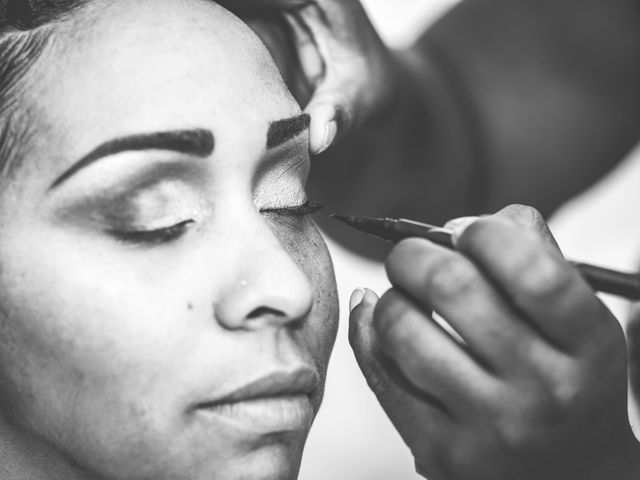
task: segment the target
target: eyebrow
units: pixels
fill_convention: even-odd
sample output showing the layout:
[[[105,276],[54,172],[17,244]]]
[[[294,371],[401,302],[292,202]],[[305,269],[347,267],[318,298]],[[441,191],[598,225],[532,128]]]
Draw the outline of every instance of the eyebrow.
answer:
[[[311,118],[309,114],[301,114],[301,115],[286,119],[275,121],[270,124],[267,134],[267,149],[272,149],[285,143],[299,135],[310,127]]]
[[[83,157],[62,174],[51,186],[49,190],[56,188],[80,170],[105,157],[128,151],[159,150],[173,151],[202,158],[210,156],[214,152],[215,142],[213,134],[210,130],[202,129],[194,129],[192,130],[183,130],[159,132],[133,135],[115,139],[102,144]]]

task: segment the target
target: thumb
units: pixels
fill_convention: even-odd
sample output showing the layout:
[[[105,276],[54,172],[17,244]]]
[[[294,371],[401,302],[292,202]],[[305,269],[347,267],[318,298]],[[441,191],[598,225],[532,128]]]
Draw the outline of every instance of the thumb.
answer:
[[[351,311],[349,319],[349,341],[358,364],[370,388],[384,408],[388,405],[401,403],[406,395],[391,378],[391,373],[385,366],[383,359],[382,351],[373,322],[373,316],[375,308],[379,300],[378,296],[373,291],[366,289],[358,289],[352,293],[350,305]]]
[[[424,466],[424,462],[418,462],[419,458],[428,458],[428,453],[435,451],[444,436],[450,429],[450,420],[427,396],[416,394],[414,389],[397,376],[393,377],[394,373],[384,361],[373,324],[374,311],[379,299],[371,290],[356,290],[352,295],[349,331],[349,340],[359,366],[376,398],[394,426],[416,459],[416,467],[419,473],[431,479],[442,478],[439,473],[441,469],[437,458],[429,463],[429,470]]]

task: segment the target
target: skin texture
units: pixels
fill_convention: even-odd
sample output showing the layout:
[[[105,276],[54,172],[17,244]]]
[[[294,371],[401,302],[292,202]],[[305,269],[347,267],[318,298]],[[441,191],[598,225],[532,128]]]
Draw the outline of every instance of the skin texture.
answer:
[[[351,312],[351,343],[368,382],[415,457],[417,471],[431,480],[454,478],[462,480],[538,479],[567,480],[640,478],[640,449],[627,419],[627,363],[624,335],[617,321],[563,257],[539,213],[528,207],[512,206],[491,217],[480,219],[457,234],[457,252],[415,238],[398,243],[385,263],[393,287],[379,301],[371,291]],[[459,334],[464,344],[447,335],[434,321],[434,310]]]
[[[309,397],[314,416],[320,405],[326,368],[336,331],[337,303],[332,267],[323,241],[309,217],[269,212],[265,209],[298,207],[307,201],[304,189],[309,166],[307,132],[273,151],[265,151],[269,123],[301,113],[265,48],[241,22],[221,8],[207,1],[140,0],[119,2],[96,1],[55,27],[51,43],[23,83],[22,106],[32,112],[29,154],[0,196],[0,450],[2,479],[270,479],[295,479],[309,425],[282,431],[195,409],[197,403],[213,401],[266,374],[307,368],[319,381]],[[122,135],[193,128],[210,129],[216,138],[215,152],[206,159],[165,151],[126,152],[97,161],[49,192],[49,186],[76,161],[100,144]],[[109,231],[162,229],[190,220],[179,236],[152,241],[127,242]]]

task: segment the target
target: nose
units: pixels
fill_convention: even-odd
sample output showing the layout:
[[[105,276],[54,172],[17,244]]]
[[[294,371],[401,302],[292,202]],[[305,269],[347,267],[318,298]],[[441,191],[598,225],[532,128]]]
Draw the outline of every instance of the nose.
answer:
[[[269,327],[291,326],[304,320],[312,310],[314,294],[312,283],[290,253],[274,237],[257,249],[255,243],[245,248],[231,278],[228,279],[224,292],[214,306],[214,314],[217,321],[223,328],[231,330],[253,330]]]

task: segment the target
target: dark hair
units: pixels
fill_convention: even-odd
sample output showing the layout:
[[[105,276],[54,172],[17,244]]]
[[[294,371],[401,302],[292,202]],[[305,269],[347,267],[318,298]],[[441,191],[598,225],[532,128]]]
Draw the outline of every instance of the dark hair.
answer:
[[[38,58],[48,43],[51,31],[45,27],[61,19],[87,2],[89,0],[0,0],[0,178],[6,178],[6,174],[12,171],[16,158],[20,156],[22,146],[28,135],[25,118],[26,114],[21,108],[19,94],[19,83],[29,69]]]

